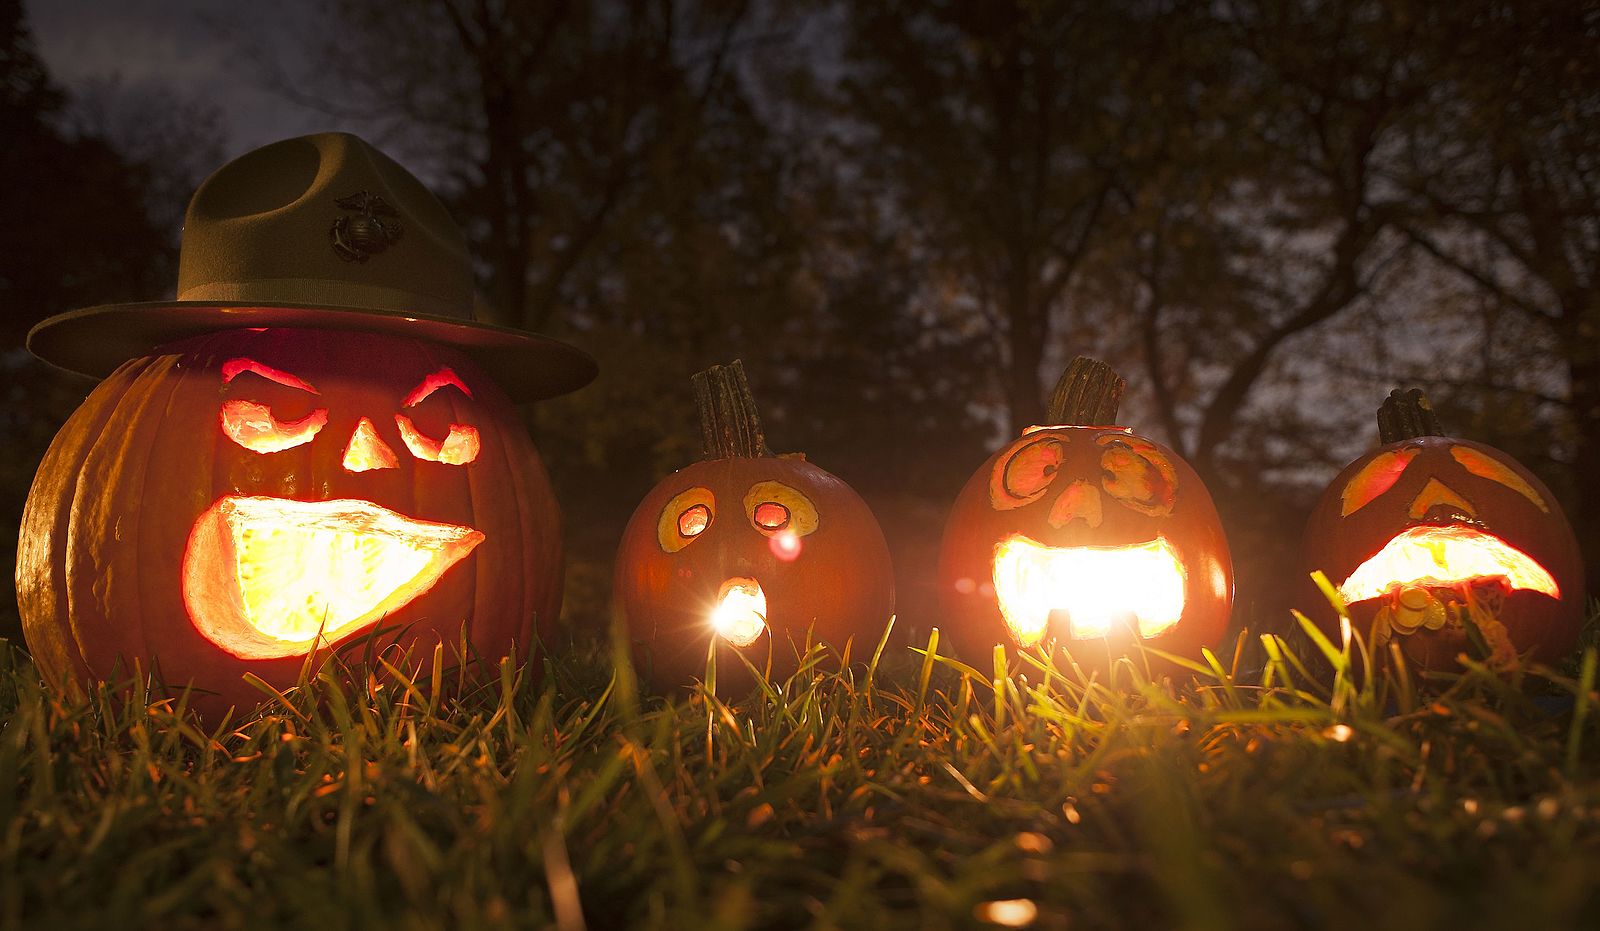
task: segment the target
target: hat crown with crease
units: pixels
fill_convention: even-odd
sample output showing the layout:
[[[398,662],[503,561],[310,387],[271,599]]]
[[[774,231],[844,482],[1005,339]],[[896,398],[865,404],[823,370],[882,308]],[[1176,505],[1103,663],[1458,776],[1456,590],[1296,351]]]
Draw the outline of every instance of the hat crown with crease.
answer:
[[[102,377],[126,360],[150,353],[164,343],[228,328],[276,326],[375,331],[426,339],[458,348],[479,363],[516,398],[550,397],[580,387],[595,376],[594,360],[577,349],[547,337],[475,321],[472,264],[462,232],[438,199],[403,167],[355,135],[326,132],[272,143],[229,162],[204,181],[191,199],[185,218],[175,301],[101,306],[62,314],[39,323],[29,335],[29,348],[46,361],[74,371]]]
[[[472,283],[470,261],[463,235],[439,200],[399,164],[353,135],[330,133],[286,140],[257,149],[222,167],[199,186],[186,213],[177,292],[178,301],[273,302],[316,303],[472,319]],[[361,217],[365,210],[340,208],[339,201],[365,196],[397,216],[388,221],[402,230],[394,241],[369,254],[340,252],[330,232],[341,218]]]

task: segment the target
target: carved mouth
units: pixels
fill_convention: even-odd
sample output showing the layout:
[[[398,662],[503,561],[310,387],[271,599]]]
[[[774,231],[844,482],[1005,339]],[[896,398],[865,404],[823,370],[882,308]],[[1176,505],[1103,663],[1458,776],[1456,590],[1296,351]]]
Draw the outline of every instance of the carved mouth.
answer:
[[[1142,544],[1100,547],[1050,547],[1018,534],[997,545],[993,563],[995,593],[1005,622],[1020,646],[1029,647],[1041,641],[1054,625],[1059,636],[1079,640],[1103,638],[1120,629],[1134,630],[1144,640],[1163,634],[1179,622],[1185,603],[1185,572],[1177,551],[1163,536]]]
[[[1496,536],[1475,527],[1457,524],[1442,526],[1416,526],[1403,531],[1362,564],[1338,587],[1347,604],[1375,598],[1409,587],[1455,587],[1481,579],[1503,578],[1510,590],[1534,590],[1559,600],[1560,590],[1552,575],[1533,559]]]
[[[736,647],[744,647],[755,643],[766,629],[767,603],[765,594],[758,581],[752,578],[737,577],[728,579],[722,585],[710,618],[712,627],[717,633]]]
[[[372,624],[430,590],[442,575],[484,540],[484,534],[470,527],[417,520],[367,501],[352,499],[307,502],[271,497],[224,496],[195,522],[185,550],[182,574],[184,602],[197,629],[212,642],[238,657],[254,659],[303,655]]]

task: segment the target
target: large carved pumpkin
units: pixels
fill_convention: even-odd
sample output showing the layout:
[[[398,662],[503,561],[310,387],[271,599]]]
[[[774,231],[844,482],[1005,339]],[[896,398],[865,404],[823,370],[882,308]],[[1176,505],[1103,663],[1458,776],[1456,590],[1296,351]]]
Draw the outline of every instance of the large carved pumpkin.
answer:
[[[460,352],[419,340],[380,333],[270,328],[234,330],[189,339],[123,365],[95,389],[62,429],[42,463],[24,512],[17,572],[19,605],[28,642],[43,673],[54,681],[107,678],[117,666],[155,671],[171,686],[193,685],[212,694],[196,703],[203,712],[256,704],[263,696],[240,679],[248,671],[281,689],[294,683],[308,654],[364,637],[380,625],[424,655],[462,635],[480,657],[525,656],[537,621],[547,636],[560,600],[559,515],[544,469],[508,398]]]
[[[961,656],[985,669],[995,645],[1027,648],[1055,643],[1066,647],[1079,662],[1099,669],[1139,645],[1191,657],[1219,641],[1228,623],[1233,588],[1230,554],[1213,502],[1194,470],[1169,449],[1114,423],[1124,382],[1102,363],[1079,357],[1062,376],[1048,411],[1049,425],[1030,427],[981,466],[957,497],[943,537],[939,576],[949,635]]]
[[[772,456],[765,448],[758,416],[739,362],[696,375],[706,458],[667,477],[644,498],[626,527],[616,560],[614,598],[628,631],[640,673],[659,691],[687,685],[704,676],[714,649],[718,692],[735,694],[754,685],[739,654],[776,679],[793,673],[809,639],[842,651],[851,643],[858,656],[881,636],[893,610],[893,577],[885,539],[869,508],[847,484],[798,455]]]
[[[1514,653],[1529,653],[1549,661],[1573,650],[1581,623],[1584,592],[1582,565],[1574,535],[1558,503],[1540,480],[1507,454],[1485,445],[1443,435],[1423,393],[1396,390],[1379,410],[1381,447],[1351,463],[1327,488],[1308,522],[1304,548],[1307,570],[1322,570],[1341,593],[1353,621],[1382,655],[1386,644],[1396,639],[1406,660],[1423,669],[1448,669],[1468,646],[1468,621],[1477,625],[1493,662],[1505,662]],[[1337,616],[1312,600],[1313,613],[1330,632],[1336,630]]]

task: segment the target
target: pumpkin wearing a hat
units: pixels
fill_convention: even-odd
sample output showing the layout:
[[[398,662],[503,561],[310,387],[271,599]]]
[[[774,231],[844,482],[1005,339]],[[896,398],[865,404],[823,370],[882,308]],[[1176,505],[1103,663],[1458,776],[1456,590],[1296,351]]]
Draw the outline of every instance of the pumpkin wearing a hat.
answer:
[[[462,235],[439,202],[406,170],[352,135],[323,134],[274,143],[227,164],[201,185],[187,212],[176,301],[88,308],[43,321],[29,336],[29,349],[62,368],[105,378],[61,429],[38,471],[23,516],[17,568],[18,601],[26,637],[41,672],[58,685],[144,669],[176,687],[194,685],[202,712],[253,706],[263,696],[242,677],[249,672],[278,688],[293,684],[308,657],[376,633],[431,655],[434,644],[464,641],[475,657],[524,656],[537,628],[547,635],[560,607],[559,512],[547,476],[512,404],[577,389],[596,372],[590,357],[555,340],[473,321],[470,265]]]

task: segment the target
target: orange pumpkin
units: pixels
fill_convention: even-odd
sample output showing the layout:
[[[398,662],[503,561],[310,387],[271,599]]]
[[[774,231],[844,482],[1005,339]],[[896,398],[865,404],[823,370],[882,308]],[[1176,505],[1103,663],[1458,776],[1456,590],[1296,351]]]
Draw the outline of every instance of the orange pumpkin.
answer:
[[[1512,457],[1489,446],[1443,435],[1427,399],[1416,389],[1392,392],[1378,412],[1382,446],[1351,463],[1328,487],[1309,519],[1304,546],[1307,571],[1322,570],[1340,591],[1353,621],[1380,653],[1392,639],[1417,669],[1448,669],[1468,646],[1468,621],[1476,625],[1493,662],[1504,663],[1515,653],[1529,653],[1549,661],[1572,651],[1583,619],[1584,579],[1576,539],[1560,507],[1546,486]],[[1313,598],[1314,614],[1330,633],[1337,630],[1337,617]]]
[[[1191,657],[1219,641],[1227,626],[1233,591],[1231,559],[1221,524],[1209,493],[1191,467],[1169,449],[1114,423],[1124,382],[1102,363],[1080,357],[1065,371],[1049,407],[1049,426],[1033,426],[985,462],[957,497],[943,536],[939,576],[949,635],[961,656],[985,669],[994,647],[1066,646],[1076,660],[1098,668],[1133,649],[1135,644]]]
[[[560,605],[561,557],[558,510],[542,464],[507,396],[462,353],[418,339],[379,333],[275,328],[233,330],[191,338],[124,364],[94,390],[59,433],[39,469],[23,518],[17,571],[19,604],[26,635],[41,671],[52,681],[105,679],[116,669],[155,671],[171,686],[193,685],[208,693],[195,703],[204,714],[257,704],[263,695],[240,678],[247,671],[281,689],[294,683],[308,655],[367,636],[380,626],[427,656],[436,642],[454,643],[462,634],[481,657],[525,656],[537,625],[548,636]]]
[[[794,672],[809,640],[826,644],[838,651],[868,649],[880,637],[893,610],[893,574],[884,537],[869,508],[847,484],[798,455],[773,456],[768,452],[740,362],[696,375],[706,459],[668,476],[644,498],[625,529],[616,560],[614,598],[632,641],[637,669],[658,691],[684,686],[704,676],[714,650],[718,692],[737,693],[755,684],[739,654],[778,680]]]

